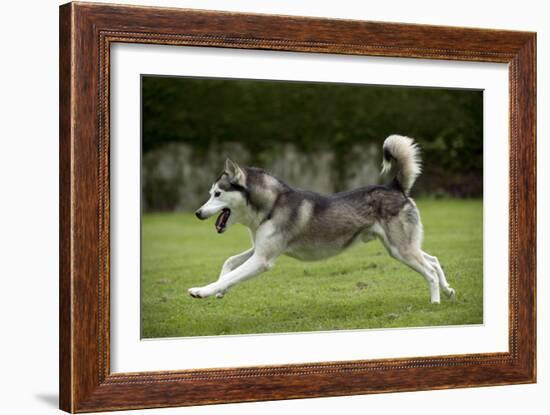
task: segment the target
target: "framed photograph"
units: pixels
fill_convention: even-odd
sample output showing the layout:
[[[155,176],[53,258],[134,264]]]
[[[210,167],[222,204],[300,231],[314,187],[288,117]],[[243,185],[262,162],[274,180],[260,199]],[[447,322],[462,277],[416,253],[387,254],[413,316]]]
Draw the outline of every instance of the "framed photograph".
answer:
[[[69,413],[528,383],[536,382],[536,72],[536,34],[524,32],[98,4],[70,3],[60,7],[60,407]]]

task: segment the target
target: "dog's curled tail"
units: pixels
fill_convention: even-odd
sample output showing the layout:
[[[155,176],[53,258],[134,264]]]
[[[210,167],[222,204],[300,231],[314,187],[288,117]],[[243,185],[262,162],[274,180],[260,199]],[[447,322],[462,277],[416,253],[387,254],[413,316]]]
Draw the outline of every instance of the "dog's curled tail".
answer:
[[[383,153],[382,174],[392,173],[395,177],[405,194],[408,194],[418,176],[421,172],[420,149],[413,139],[405,136],[397,135],[391,135],[385,139],[383,146]]]

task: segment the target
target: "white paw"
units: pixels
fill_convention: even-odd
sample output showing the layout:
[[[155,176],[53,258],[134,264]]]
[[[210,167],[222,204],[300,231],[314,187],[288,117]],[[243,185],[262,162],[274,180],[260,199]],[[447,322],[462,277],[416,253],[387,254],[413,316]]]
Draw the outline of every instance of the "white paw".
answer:
[[[216,296],[218,298],[222,298],[226,292],[218,286],[213,283],[202,287],[196,287],[188,289],[188,293],[195,298],[203,298],[212,296]]]
[[[203,298],[213,295],[208,292],[209,290],[204,287],[196,287],[188,289],[188,294],[194,298]]]

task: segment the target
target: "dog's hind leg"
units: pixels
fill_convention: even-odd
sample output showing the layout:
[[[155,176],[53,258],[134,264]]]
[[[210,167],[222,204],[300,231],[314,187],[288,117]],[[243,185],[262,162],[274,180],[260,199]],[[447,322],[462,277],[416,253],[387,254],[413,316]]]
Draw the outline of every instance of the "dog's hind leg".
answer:
[[[419,273],[424,277],[429,286],[431,302],[435,304],[440,303],[440,298],[439,281],[437,273],[433,266],[426,260],[420,248],[422,229],[418,223],[410,223],[401,220],[398,216],[390,222],[386,222],[384,227],[380,226],[376,228],[376,232],[390,255]]]
[[[429,286],[431,302],[435,304],[440,304],[440,299],[439,280],[435,270],[424,258],[420,250],[416,251],[400,251],[397,255],[393,255],[394,257],[422,275],[425,279]]]
[[[439,284],[441,288],[442,288],[444,292],[449,298],[454,300],[456,298],[456,294],[455,290],[451,287],[446,279],[445,275],[437,257],[429,255],[429,254],[423,251],[422,253],[424,257],[432,266],[435,270],[438,276],[439,280]]]

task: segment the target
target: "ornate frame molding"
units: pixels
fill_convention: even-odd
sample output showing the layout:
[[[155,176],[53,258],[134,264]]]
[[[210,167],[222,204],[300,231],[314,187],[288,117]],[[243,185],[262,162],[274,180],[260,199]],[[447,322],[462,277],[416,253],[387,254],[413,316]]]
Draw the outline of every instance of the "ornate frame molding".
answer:
[[[60,408],[70,412],[79,412],[324,396],[535,382],[536,373],[535,271],[536,267],[536,108],[536,37],[534,33],[279,16],[239,14],[178,9],[70,3],[60,7]],[[314,363],[256,367],[135,373],[110,373],[109,301],[110,293],[109,104],[110,45],[115,42],[255,49],[509,63],[510,85],[510,234],[509,352],[417,358]]]

